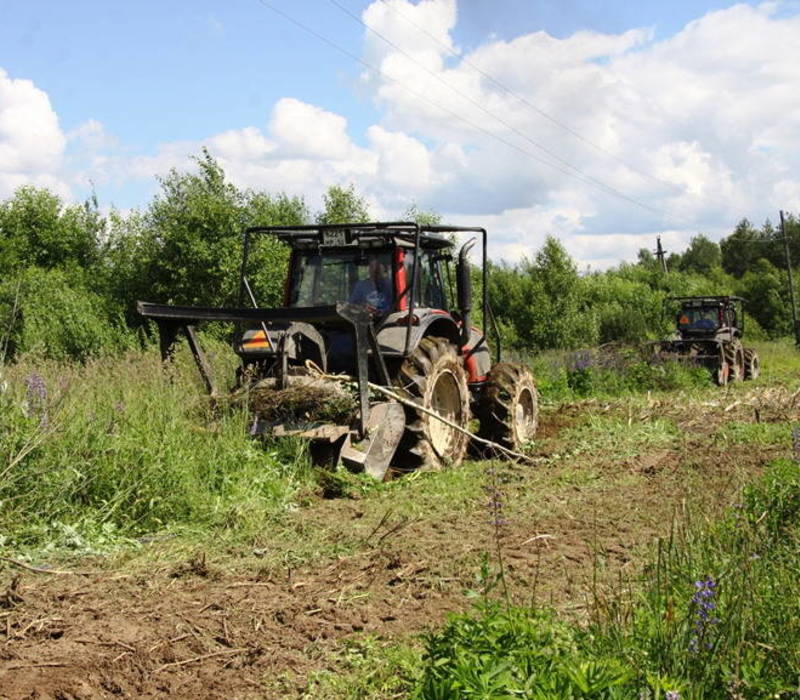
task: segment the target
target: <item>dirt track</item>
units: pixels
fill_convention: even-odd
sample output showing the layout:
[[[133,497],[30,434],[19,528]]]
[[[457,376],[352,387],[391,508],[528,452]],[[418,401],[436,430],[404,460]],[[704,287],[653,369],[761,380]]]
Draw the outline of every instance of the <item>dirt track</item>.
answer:
[[[446,612],[469,607],[464,591],[474,587],[481,554],[495,549],[494,531],[478,495],[475,503],[446,512],[419,512],[410,516],[387,510],[386,499],[318,500],[295,514],[295,536],[324,529],[331,544],[344,532],[351,543],[346,554],[319,556],[300,566],[272,565],[258,569],[258,556],[250,552],[205,557],[145,569],[140,563],[116,571],[89,561],[90,575],[44,575],[9,567],[0,572],[0,698],[196,697],[211,698],[279,698],[299,696],[310,672],[332,666],[343,640],[367,634],[386,639],[404,638],[438,625]],[[712,508],[729,503],[736,488],[786,448],[721,444],[710,437],[723,420],[750,420],[752,409],[707,408],[705,414],[678,409],[675,420],[683,436],[679,445],[647,449],[632,457],[612,458],[589,450],[567,460],[553,457],[567,449],[558,433],[598,407],[586,406],[549,413],[542,431],[541,469],[505,467],[500,474],[509,523],[503,530],[502,548],[515,601],[551,601],[561,608],[579,612],[588,599],[594,572],[604,581],[616,581],[621,568],[633,574],[645,545],[667,530],[677,508],[685,498]],[[409,491],[426,488],[425,476],[408,486]]]

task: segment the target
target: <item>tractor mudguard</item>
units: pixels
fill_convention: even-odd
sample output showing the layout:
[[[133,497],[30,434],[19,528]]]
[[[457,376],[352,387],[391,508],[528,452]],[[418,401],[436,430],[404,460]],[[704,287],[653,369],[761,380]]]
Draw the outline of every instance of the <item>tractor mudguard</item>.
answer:
[[[408,322],[408,313],[395,313],[390,315],[379,327],[377,331],[378,344],[382,352],[388,356],[402,356],[406,351],[411,352],[417,347],[422,339],[427,336],[443,337],[453,342],[457,348],[460,344],[460,327],[450,313],[442,310],[434,310],[423,308],[416,308],[414,312],[412,321],[410,337],[407,344]]]

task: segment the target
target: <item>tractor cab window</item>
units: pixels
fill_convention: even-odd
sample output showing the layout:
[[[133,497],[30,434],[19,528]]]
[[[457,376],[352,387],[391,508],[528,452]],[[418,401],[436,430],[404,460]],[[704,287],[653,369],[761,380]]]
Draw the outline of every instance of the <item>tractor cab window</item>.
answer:
[[[719,307],[695,307],[693,308],[683,308],[679,315],[678,322],[679,327],[683,330],[713,330],[719,327],[720,323],[720,311]]]
[[[388,251],[369,251],[354,249],[345,251],[303,252],[296,254],[293,270],[290,304],[294,307],[307,307],[327,305],[343,302],[365,305],[378,314],[388,313],[394,307],[394,296],[391,269],[391,257]]]
[[[419,283],[416,290],[415,303],[419,307],[448,310],[449,306],[443,277],[442,262],[438,255],[440,251],[432,250],[421,250],[419,264]],[[404,264],[406,268],[406,279],[410,282],[412,278],[415,251],[405,250]]]

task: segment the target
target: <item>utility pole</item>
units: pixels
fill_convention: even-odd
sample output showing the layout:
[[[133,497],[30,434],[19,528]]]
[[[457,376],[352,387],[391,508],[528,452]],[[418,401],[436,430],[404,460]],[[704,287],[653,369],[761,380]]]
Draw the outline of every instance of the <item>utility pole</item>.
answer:
[[[665,255],[666,251],[662,247],[660,234],[657,238],[657,250],[654,252],[659,261],[663,272],[666,273],[667,271],[667,267]]]
[[[792,309],[793,327],[796,345],[800,347],[800,325],[798,325],[797,307],[795,291],[788,239],[785,227],[784,213],[782,209],[780,213],[781,231],[784,248],[787,272],[789,284]]]

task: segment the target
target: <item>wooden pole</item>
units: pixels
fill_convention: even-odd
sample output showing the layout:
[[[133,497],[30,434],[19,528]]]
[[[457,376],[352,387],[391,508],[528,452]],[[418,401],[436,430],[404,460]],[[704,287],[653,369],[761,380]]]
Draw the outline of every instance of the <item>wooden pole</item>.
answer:
[[[665,253],[661,243],[661,238],[659,235],[657,238],[657,246],[656,255],[661,265],[662,270],[663,274],[667,272],[667,266],[666,262]]]
[[[792,310],[793,325],[793,329],[796,345],[800,347],[800,327],[798,324],[798,320],[796,298],[790,254],[789,244],[785,226],[784,212],[781,209],[780,213],[781,231],[784,248],[787,272],[789,284]]]

